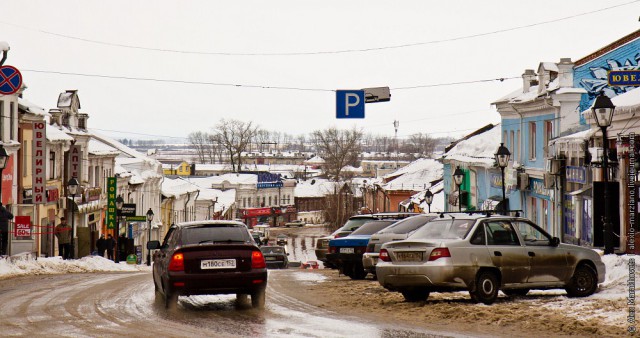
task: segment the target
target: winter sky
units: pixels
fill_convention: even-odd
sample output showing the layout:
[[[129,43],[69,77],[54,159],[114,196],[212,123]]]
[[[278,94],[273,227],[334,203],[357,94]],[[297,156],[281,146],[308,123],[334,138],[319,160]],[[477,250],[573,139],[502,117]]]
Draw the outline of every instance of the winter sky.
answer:
[[[83,112],[90,114],[89,126],[117,138],[145,138],[182,137],[193,131],[208,131],[223,117],[255,122],[262,128],[297,134],[334,126],[346,128],[356,126],[372,133],[393,136],[393,120],[399,120],[398,138],[422,131],[437,136],[458,136],[500,119],[490,103],[522,86],[520,77],[525,69],[536,69],[540,61],[558,62],[563,56],[578,59],[639,28],[640,1],[552,0],[526,1],[495,0],[475,1],[284,0],[190,1],[0,0],[0,41],[7,41],[11,47],[6,64],[21,69],[27,88],[23,97],[46,109],[54,108],[60,91],[78,89]],[[336,120],[335,90],[390,86],[392,97],[390,102],[366,105],[366,119]]]

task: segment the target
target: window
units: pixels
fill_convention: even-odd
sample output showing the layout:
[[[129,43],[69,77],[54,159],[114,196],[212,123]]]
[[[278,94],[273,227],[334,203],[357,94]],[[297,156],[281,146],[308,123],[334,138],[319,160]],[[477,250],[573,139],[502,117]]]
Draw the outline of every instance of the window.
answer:
[[[272,196],[269,196],[268,199],[268,205],[271,206],[272,204]]]
[[[245,208],[246,208],[246,201],[247,203],[246,197],[243,197],[242,202],[242,207]]]
[[[536,122],[530,122],[529,125],[529,159],[531,160],[535,160],[536,158]]]
[[[520,245],[515,231],[509,222],[505,221],[492,221],[490,222],[486,222],[486,227],[487,245]]]
[[[549,142],[553,137],[553,126],[552,121],[549,120],[544,122],[544,144],[543,146],[545,150],[544,152],[544,156],[547,157],[548,155],[548,148]]]
[[[52,150],[49,154],[49,179],[55,179],[55,173],[56,175],[55,168],[55,152],[52,152]]]
[[[92,184],[93,180],[93,172],[94,174],[93,166],[89,166],[88,171],[88,181],[90,185]]]
[[[486,244],[485,235],[485,228],[483,224],[480,224],[477,228],[477,229],[472,236],[470,240],[470,243],[474,245],[484,245]]]
[[[551,237],[540,229],[532,224],[521,222],[515,222],[515,226],[524,242],[525,246],[549,246],[551,242]]]
[[[251,197],[249,197],[248,200],[248,206],[251,207]]]
[[[101,167],[97,166],[95,168],[95,181],[94,186],[99,188],[101,179],[100,174],[100,168]]]

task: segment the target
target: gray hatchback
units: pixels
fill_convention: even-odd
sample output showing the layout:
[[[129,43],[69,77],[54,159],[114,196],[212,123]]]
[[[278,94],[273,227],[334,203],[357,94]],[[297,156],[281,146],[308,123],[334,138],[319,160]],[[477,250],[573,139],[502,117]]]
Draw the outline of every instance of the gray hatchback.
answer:
[[[472,299],[487,304],[494,303],[500,289],[509,296],[524,295],[531,289],[565,288],[569,297],[582,297],[592,295],[605,278],[605,266],[597,252],[587,248],[559,243],[559,239],[552,236],[526,218],[472,214],[443,214],[443,216],[423,226],[405,240],[383,244],[380,254],[380,260],[376,266],[377,278],[380,284],[389,290],[401,292],[407,301],[417,301],[426,300],[431,292],[466,290],[470,292]]]

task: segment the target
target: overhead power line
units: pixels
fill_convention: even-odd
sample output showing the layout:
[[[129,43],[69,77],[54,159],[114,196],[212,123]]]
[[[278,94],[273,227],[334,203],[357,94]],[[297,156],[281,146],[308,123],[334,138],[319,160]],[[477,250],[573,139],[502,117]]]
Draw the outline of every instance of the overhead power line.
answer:
[[[295,52],[222,52],[196,51],[148,47],[103,41],[64,34],[12,23],[0,20],[0,24],[3,24],[27,30],[30,30],[62,38],[107,46],[149,51],[199,55],[236,56],[294,56],[355,53],[370,52],[385,50],[398,49],[418,46],[444,43],[470,39],[524,29],[558,22],[568,20],[601,12],[625,6],[640,2],[640,0],[636,0],[628,2],[564,17],[534,23],[480,33],[460,36],[451,38],[418,42],[375,47],[319,51]]]
[[[199,81],[154,78],[136,77],[99,74],[95,74],[68,72],[55,71],[31,69],[21,69],[22,72],[28,72],[48,74],[64,75],[99,78],[126,80],[159,82],[216,86],[249,88],[283,90],[304,91],[335,92],[337,89],[310,88],[281,86],[261,85],[248,84],[226,83]],[[479,83],[509,80],[514,79],[520,79],[519,75],[518,77],[504,77],[488,79],[475,80],[456,82],[433,84],[428,84],[390,88],[393,90],[401,90],[422,88],[439,87],[457,85]]]

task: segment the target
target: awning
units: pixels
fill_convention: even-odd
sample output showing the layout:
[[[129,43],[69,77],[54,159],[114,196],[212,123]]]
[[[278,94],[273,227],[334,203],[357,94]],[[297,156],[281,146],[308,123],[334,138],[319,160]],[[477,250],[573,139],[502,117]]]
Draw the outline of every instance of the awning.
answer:
[[[590,185],[586,185],[581,189],[571,192],[567,193],[568,195],[573,196],[591,196],[591,192],[592,186]]]

